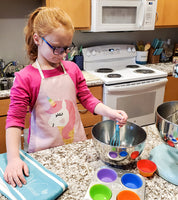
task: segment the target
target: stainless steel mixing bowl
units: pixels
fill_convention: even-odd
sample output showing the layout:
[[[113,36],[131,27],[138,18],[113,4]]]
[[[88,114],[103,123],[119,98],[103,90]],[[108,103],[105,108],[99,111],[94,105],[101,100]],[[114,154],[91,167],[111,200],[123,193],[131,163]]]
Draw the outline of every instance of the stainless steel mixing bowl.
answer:
[[[110,141],[113,136],[115,132],[115,122],[111,120],[108,120],[97,123],[92,130],[93,142],[96,149],[99,154],[101,160],[105,163],[112,166],[117,167],[123,167],[131,164],[136,162],[143,150],[145,145],[146,136],[146,132],[140,127],[133,123],[129,122],[128,122],[121,128],[120,129],[120,146],[115,147],[115,146],[110,145]]]
[[[158,106],[156,113],[156,126],[164,142],[170,146],[175,148],[178,149],[178,101],[173,101],[169,102],[166,102]]]

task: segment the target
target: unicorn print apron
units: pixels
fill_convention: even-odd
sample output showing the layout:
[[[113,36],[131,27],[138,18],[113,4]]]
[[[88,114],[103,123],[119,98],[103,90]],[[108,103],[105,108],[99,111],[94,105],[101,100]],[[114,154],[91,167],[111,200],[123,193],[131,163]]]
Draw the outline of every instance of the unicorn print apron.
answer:
[[[62,63],[61,64],[64,74],[46,78],[45,79],[40,66],[37,60],[36,61],[37,67],[42,78],[38,96],[35,104],[31,114],[31,126],[28,152],[33,152],[62,145],[64,144],[68,144],[73,142],[82,141],[86,139],[85,133],[78,110],[76,102],[76,91],[75,86],[72,80],[66,71]]]

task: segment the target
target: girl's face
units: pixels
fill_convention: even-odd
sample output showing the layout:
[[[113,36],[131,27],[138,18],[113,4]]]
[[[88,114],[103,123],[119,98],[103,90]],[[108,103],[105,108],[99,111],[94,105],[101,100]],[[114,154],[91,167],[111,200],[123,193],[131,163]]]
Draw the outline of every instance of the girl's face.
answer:
[[[68,30],[67,30],[61,26],[53,31],[53,32],[43,37],[44,39],[43,39],[37,35],[34,34],[34,40],[35,42],[38,46],[38,60],[42,63],[47,63],[54,67],[59,65],[60,61],[66,56],[66,52],[61,53],[63,54],[56,55],[53,53],[53,49],[48,45],[50,44],[52,47],[56,47],[58,48],[63,47],[67,47],[71,45],[73,36],[73,32]],[[36,37],[38,38],[37,40],[38,42],[35,41]],[[45,38],[46,42],[44,41]],[[46,43],[50,43],[48,44]]]

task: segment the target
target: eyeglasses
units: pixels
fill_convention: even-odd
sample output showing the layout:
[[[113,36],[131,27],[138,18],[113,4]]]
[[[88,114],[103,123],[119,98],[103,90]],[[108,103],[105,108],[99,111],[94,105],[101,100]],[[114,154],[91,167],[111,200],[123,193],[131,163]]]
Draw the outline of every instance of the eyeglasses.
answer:
[[[71,51],[74,47],[73,43],[72,46],[67,47],[69,46],[65,47],[56,47],[52,46],[49,42],[42,37],[41,37],[44,42],[52,49],[53,49],[53,54],[56,55],[63,55],[61,54],[66,53],[67,50]]]

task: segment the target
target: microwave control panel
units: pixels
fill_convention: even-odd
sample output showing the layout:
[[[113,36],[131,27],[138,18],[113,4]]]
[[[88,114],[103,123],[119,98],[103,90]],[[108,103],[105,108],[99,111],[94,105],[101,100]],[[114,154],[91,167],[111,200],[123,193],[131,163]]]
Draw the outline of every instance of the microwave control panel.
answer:
[[[146,2],[145,13],[145,17],[144,15],[145,19],[144,24],[147,25],[151,25],[154,20],[155,22],[155,1],[153,1],[147,0]]]

